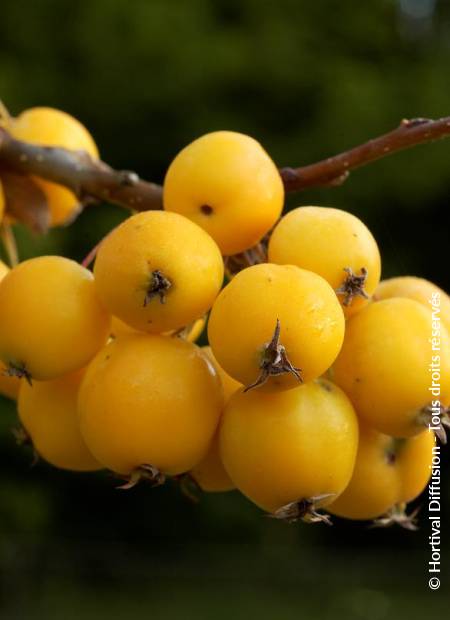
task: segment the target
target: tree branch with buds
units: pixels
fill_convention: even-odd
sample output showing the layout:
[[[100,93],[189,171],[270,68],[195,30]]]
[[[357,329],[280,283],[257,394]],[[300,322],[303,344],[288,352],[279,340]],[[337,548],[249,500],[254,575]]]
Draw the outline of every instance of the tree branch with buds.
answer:
[[[135,172],[115,170],[102,161],[92,159],[88,154],[82,151],[71,151],[61,148],[39,146],[14,139],[6,129],[0,126],[0,177],[9,175],[27,177],[36,176],[67,187],[85,204],[92,202],[105,201],[138,211],[162,209],[162,189],[160,185],[141,180]],[[342,153],[303,167],[279,169],[287,193],[301,191],[307,188],[341,185],[348,177],[350,172],[386,156],[414,146],[450,136],[450,116],[437,120],[423,119],[403,120],[396,129]],[[8,209],[8,193],[5,191],[7,205]],[[34,189],[37,198],[39,190]],[[9,201],[14,202],[12,196]]]

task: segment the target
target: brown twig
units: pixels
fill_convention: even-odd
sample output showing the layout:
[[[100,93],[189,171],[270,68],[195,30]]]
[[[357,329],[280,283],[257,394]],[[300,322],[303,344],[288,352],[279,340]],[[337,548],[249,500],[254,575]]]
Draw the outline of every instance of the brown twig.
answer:
[[[65,186],[71,190],[83,201],[106,201],[139,211],[162,208],[162,188],[158,185],[143,181],[133,172],[115,170],[103,162],[91,159],[85,152],[79,151],[74,152],[59,148],[37,146],[14,139],[5,128],[0,127],[0,166],[24,175],[35,175]],[[314,187],[340,185],[347,179],[351,171],[391,154],[417,145],[450,136],[450,116],[437,120],[423,119],[403,120],[397,129],[333,157],[300,168],[281,168],[280,172],[286,191],[292,192]]]
[[[280,172],[287,192],[301,191],[307,188],[325,186],[336,186],[342,184],[348,177],[351,171],[396,152],[421,144],[433,141],[450,136],[450,116],[437,120],[421,118],[409,120],[404,119],[396,129],[356,147],[337,155],[304,167],[294,168],[282,168]]]
[[[93,160],[85,151],[71,151],[61,148],[39,146],[17,140],[12,137],[5,128],[0,127],[0,165],[8,169],[22,174],[38,176],[67,187],[82,201],[97,200],[113,203],[132,209],[142,211],[162,208],[162,188],[155,184],[140,180],[136,173],[128,171],[118,171],[113,169],[104,162]]]

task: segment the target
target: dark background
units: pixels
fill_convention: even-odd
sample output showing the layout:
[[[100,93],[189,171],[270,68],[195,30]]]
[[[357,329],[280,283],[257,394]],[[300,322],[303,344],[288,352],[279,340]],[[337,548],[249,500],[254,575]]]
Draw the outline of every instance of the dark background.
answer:
[[[405,117],[450,115],[450,2],[427,0],[382,0],[375,3],[339,0],[258,0],[90,0],[43,0],[32,3],[2,0],[0,11],[0,96],[13,114],[33,105],[50,105],[71,112],[92,131],[104,159],[115,166],[135,170],[145,178],[161,182],[168,164],[180,148],[200,134],[221,128],[247,132],[260,140],[280,166],[306,164],[340,151],[390,129]],[[3,619],[118,619],[146,617],[157,619],[201,618],[236,619],[344,618],[348,620],[433,617],[448,608],[450,552],[446,528],[449,511],[448,468],[443,478],[443,570],[441,591],[428,591],[428,524],[424,518],[421,531],[413,534],[399,530],[369,530],[362,525],[337,522],[334,527],[281,524],[268,519],[235,493],[205,497],[194,506],[171,485],[153,491],[144,486],[127,493],[114,490],[115,481],[105,475],[78,475],[54,470],[44,464],[30,468],[31,454],[16,447],[8,429],[14,422],[13,404],[2,398],[0,416],[0,608]],[[376,235],[382,251],[384,276],[417,273],[449,290],[448,227],[444,222],[450,195],[450,140],[395,155],[357,172],[341,188],[313,190],[289,198],[289,205],[316,204],[345,208],[362,217]],[[71,228],[55,230],[42,238],[17,229],[21,258],[51,251],[79,259],[125,214],[119,207],[91,206]]]

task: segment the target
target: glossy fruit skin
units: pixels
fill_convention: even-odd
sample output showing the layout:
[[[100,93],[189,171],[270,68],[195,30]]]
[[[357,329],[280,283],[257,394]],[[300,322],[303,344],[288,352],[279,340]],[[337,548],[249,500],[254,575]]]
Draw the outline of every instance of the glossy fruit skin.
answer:
[[[338,387],[322,379],[291,390],[275,393],[266,393],[256,390],[245,392],[240,391],[233,395],[226,406],[220,432],[220,451],[225,468],[238,489],[251,500],[266,511],[273,512],[290,503],[330,493],[338,495],[343,492],[352,475],[358,444],[358,424],[355,412],[349,400]],[[323,506],[331,502],[330,498],[323,501]]]
[[[345,327],[344,315],[334,292],[326,281],[316,274],[294,266],[261,264],[240,271],[222,291],[215,302],[211,312],[208,327],[209,341],[214,354],[222,368],[237,381],[247,386],[253,383],[260,373],[260,365],[265,345],[271,340],[278,318],[281,326],[280,343],[284,345],[291,364],[301,369],[304,382],[311,381],[325,372],[334,361],[342,345]],[[298,386],[298,381],[291,373],[270,377],[267,383],[257,388],[263,390],[291,389]]]
[[[89,448],[97,460],[110,470],[127,476],[142,465],[151,465],[168,475],[177,475],[188,471],[205,456],[219,420],[222,404],[222,396],[219,380],[211,364],[207,363],[199,348],[180,339],[136,333],[120,337],[110,342],[89,365],[79,393],[79,408],[81,432]]]
[[[93,471],[101,469],[101,465],[97,462],[89,451],[80,433],[77,406],[77,399],[79,387],[83,376],[83,371],[77,371],[50,381],[36,382],[31,386],[25,382],[21,384],[18,402],[18,412],[21,423],[33,442],[34,447],[39,456],[56,467],[76,471]]]
[[[430,312],[420,303],[406,298],[393,298],[370,304],[347,322],[344,344],[333,368],[334,381],[343,389],[352,401],[360,417],[369,425],[380,432],[396,437],[407,437],[422,432],[424,427],[417,420],[420,410],[434,399],[429,389],[431,382],[431,374],[429,370],[433,355],[430,343],[432,328]],[[440,355],[442,401],[450,392],[450,339],[442,323]]]
[[[110,327],[110,316],[98,299],[91,272],[72,260],[56,256],[43,256],[24,261],[8,273],[0,284],[0,353],[4,363],[26,368],[33,380],[49,380],[81,368],[94,356],[107,340]]]
[[[295,209],[286,214],[276,226],[269,241],[268,253],[269,261],[278,264],[291,264],[314,272],[322,276],[336,292],[346,279],[344,268],[350,267],[354,273],[359,274],[363,266],[369,271],[364,288],[370,298],[379,282],[381,271],[381,261],[378,246],[370,231],[360,219],[345,211],[326,207],[304,206]],[[347,306],[343,306],[346,317],[353,315],[368,303],[368,300],[358,296]],[[338,295],[342,304],[345,297]]]
[[[191,470],[190,474],[203,491],[210,492],[223,492],[231,490],[235,488],[224,467],[220,456],[219,439],[219,431],[217,431],[212,441],[208,452],[202,461]],[[204,346],[201,350],[214,366],[221,381],[223,396],[223,406],[224,408],[232,394],[242,387],[242,386],[226,373],[218,364],[209,346]]]
[[[132,216],[111,232],[100,246],[94,268],[95,282],[100,298],[113,314],[135,329],[151,333],[161,333],[181,328],[202,317],[211,306],[222,285],[223,279],[223,261],[217,245],[200,227],[181,215],[160,211],[148,211]],[[164,304],[156,295],[144,306],[147,291],[152,282],[152,274],[156,271],[162,272],[171,283],[171,287],[166,291]]]
[[[204,135],[187,146],[178,154],[169,167],[164,183],[164,209],[184,215],[202,227],[214,238],[224,255],[239,253],[255,245],[273,226],[281,214],[284,200],[284,188],[276,166],[259,143],[247,135],[229,131],[219,131]]]
[[[434,284],[422,278],[411,276],[401,276],[384,280],[379,284],[375,292],[374,297],[377,301],[394,297],[403,297],[415,300],[430,310],[431,304],[431,300],[438,294],[440,301],[441,319],[450,334],[450,298],[447,293]]]
[[[98,159],[99,155],[97,147],[92,137],[85,127],[77,119],[62,111],[48,107],[35,107],[24,111],[16,118],[12,120],[10,130],[13,136],[17,139],[39,145],[61,147],[71,150],[85,150],[93,159]],[[64,224],[76,214],[79,208],[79,200],[71,191],[62,186],[37,177],[33,179],[45,193],[51,214],[51,222],[53,226]]]
[[[434,434],[426,430],[420,434],[406,439],[396,439],[380,433],[364,425],[360,425],[360,438],[358,452],[352,478],[348,486],[335,502],[328,506],[328,511],[335,515],[346,518],[363,520],[374,519],[385,514],[397,504],[410,502],[418,496],[427,485],[431,473],[432,451],[435,444]]]
[[[17,399],[18,393],[19,393],[20,381],[17,377],[9,376],[6,374],[7,368],[1,361],[0,364],[0,394],[1,394],[13,400]],[[8,266],[4,262],[0,260],[0,283],[10,270]]]

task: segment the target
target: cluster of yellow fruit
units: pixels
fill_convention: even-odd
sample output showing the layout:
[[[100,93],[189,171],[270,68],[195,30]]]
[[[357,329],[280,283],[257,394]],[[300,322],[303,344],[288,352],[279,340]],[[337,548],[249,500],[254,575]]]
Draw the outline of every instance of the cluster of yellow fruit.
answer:
[[[348,212],[322,207],[300,207],[281,217],[285,194],[277,168],[260,145],[248,136],[226,131],[205,135],[182,150],[169,167],[164,185],[164,210],[132,215],[106,237],[99,247],[93,273],[69,259],[53,256],[30,259],[4,274],[0,287],[0,354],[6,368],[0,389],[9,396],[18,393],[18,415],[38,454],[56,467],[88,471],[107,468],[125,480],[126,487],[144,478],[157,485],[169,477],[187,476],[205,491],[224,491],[236,488],[267,512],[287,520],[328,520],[320,509],[351,519],[374,519],[415,498],[428,483],[435,439],[428,426],[444,423],[450,396],[450,298],[432,283],[408,276],[379,283],[381,268],[378,247],[366,225]],[[236,274],[224,268],[224,258],[240,252],[251,263],[257,243],[267,262],[249,265]],[[208,347],[195,346],[208,314]],[[439,397],[429,390],[439,368]],[[31,139],[27,123],[23,123],[24,138]]]

